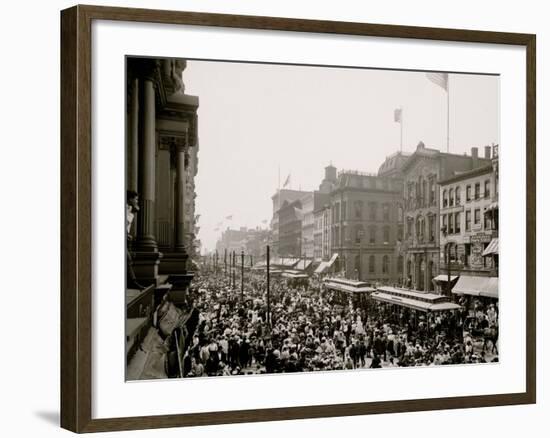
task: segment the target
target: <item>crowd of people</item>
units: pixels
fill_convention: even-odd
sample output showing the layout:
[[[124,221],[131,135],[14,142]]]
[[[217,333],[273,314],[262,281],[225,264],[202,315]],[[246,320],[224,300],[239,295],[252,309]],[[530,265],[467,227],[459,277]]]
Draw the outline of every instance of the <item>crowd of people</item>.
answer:
[[[267,308],[265,278],[251,273],[247,275],[247,280],[242,297],[240,289],[232,289],[226,277],[212,274],[196,278],[190,291],[189,304],[200,311],[200,321],[183,359],[183,377],[221,376],[265,373],[281,373],[368,368],[424,366],[498,361],[498,306],[491,304],[462,302],[464,310],[425,314],[400,307],[397,312],[395,307],[369,301],[366,305],[358,305],[348,298],[332,291],[324,291],[317,286],[291,286],[281,280],[272,280],[270,287],[270,315]]]

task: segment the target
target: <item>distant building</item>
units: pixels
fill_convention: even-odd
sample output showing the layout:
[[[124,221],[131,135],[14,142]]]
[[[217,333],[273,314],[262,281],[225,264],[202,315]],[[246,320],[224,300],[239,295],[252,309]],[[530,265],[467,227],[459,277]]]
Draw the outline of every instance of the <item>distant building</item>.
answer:
[[[397,152],[389,156],[388,156],[379,168],[378,173],[379,176],[391,177],[396,178],[402,178],[403,174],[402,173],[403,166],[411,155],[411,153]]]
[[[291,201],[285,200],[278,212],[279,224],[278,256],[283,257],[300,258],[303,254],[302,225],[303,217],[302,203],[301,200]]]
[[[303,220],[302,223],[302,256],[308,259],[314,260],[315,243],[314,241],[315,227],[315,212],[321,207],[330,203],[330,195],[318,191],[314,191],[303,197],[301,201],[302,205]]]
[[[387,283],[396,283],[401,276],[400,265],[401,261],[396,253],[401,216],[400,212],[403,188],[401,179],[354,171],[339,171],[337,184],[330,196],[331,252],[338,255],[336,269],[344,273],[349,278],[357,278],[367,281]]]
[[[331,256],[331,245],[330,247],[331,239],[331,220],[330,197],[328,202],[317,209],[313,212],[314,216],[314,253],[313,257],[315,262],[328,261]]]
[[[302,199],[302,198],[311,192],[306,191],[285,189],[282,189],[277,191],[272,197],[273,213],[271,223],[271,255],[274,257],[281,255],[279,251],[279,236],[280,232],[279,215],[279,209],[283,207],[287,203]]]
[[[444,153],[435,149],[427,148],[421,141],[416,150],[403,165],[404,188],[405,238],[403,244],[403,250],[405,254],[405,276],[411,280],[411,286],[418,290],[435,290],[433,279],[440,273],[440,198],[441,194],[438,182],[443,181],[461,172],[466,172],[492,164],[490,158],[479,158],[477,148],[472,148],[472,156]]]

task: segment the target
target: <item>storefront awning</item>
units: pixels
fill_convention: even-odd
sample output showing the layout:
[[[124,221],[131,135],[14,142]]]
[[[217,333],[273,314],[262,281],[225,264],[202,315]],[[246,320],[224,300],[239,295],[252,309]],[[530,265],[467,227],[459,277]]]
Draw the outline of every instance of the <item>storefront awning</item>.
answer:
[[[330,260],[328,261],[321,262],[314,272],[314,273],[319,274],[323,273],[331,267],[337,259],[338,257],[338,253],[334,253],[336,254],[333,254]]]
[[[314,272],[316,274],[320,274],[324,272],[328,267],[328,262],[326,261],[322,262],[317,266],[317,267]]]
[[[482,254],[482,256],[488,256],[494,254],[498,254],[499,252],[499,239],[497,238],[493,238]]]
[[[476,296],[483,296],[493,298],[498,298],[498,278],[496,277],[461,276],[452,291],[452,293]]]

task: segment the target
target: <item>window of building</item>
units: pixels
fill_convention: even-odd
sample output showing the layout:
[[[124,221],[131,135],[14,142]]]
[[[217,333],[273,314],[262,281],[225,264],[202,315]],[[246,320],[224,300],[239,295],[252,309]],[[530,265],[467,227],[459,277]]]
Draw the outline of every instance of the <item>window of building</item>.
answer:
[[[387,244],[389,243],[390,239],[390,226],[386,225],[383,229],[383,235],[384,243]]]
[[[476,201],[477,200],[480,198],[480,183],[476,183],[475,186],[475,191],[474,195]]]
[[[459,206],[461,201],[460,198],[460,187],[456,187],[455,192],[455,202],[457,206]]]
[[[398,257],[397,266],[398,274],[401,275],[403,274],[403,266],[404,260],[402,255],[399,255]]]
[[[441,216],[442,220],[442,228],[444,233],[446,233],[448,232],[447,223],[447,215],[443,215]]]
[[[360,244],[363,236],[363,226],[361,225],[357,225],[355,228],[355,242],[358,244]]]
[[[383,208],[383,220],[385,221],[389,221],[390,219],[390,208],[389,204],[385,203],[382,208]]]
[[[370,226],[369,229],[369,243],[372,244],[376,243],[376,227],[374,226]]]
[[[453,234],[454,232],[454,215],[455,214],[451,213],[449,215],[449,234]]]
[[[375,271],[375,259],[374,255],[370,255],[372,256],[369,256],[369,273],[374,273]]]
[[[404,226],[401,224],[398,225],[397,238],[399,240],[403,240],[404,236],[403,235],[404,230]]]
[[[479,225],[481,223],[480,210],[481,209],[475,209],[474,214],[474,223],[475,225]]]
[[[354,205],[355,217],[357,219],[362,219],[363,213],[363,202],[359,200],[360,201],[355,201]]]
[[[454,205],[454,189],[449,189],[449,205],[452,206]]]
[[[341,216],[342,220],[346,220],[347,214],[347,203],[346,201],[342,201],[342,207]]]
[[[471,185],[467,185],[466,188],[466,200],[467,202],[471,201]]]
[[[484,183],[484,197],[486,198],[490,198],[490,180],[486,180]]]
[[[389,256],[385,255],[383,256],[382,265],[382,270],[383,274],[388,274],[389,272]]]
[[[412,235],[412,225],[413,227],[412,219],[407,219],[407,237],[411,237]]]
[[[338,201],[336,204],[335,202],[334,214],[335,212],[333,219],[334,222],[339,222],[340,218],[340,204]]]
[[[435,240],[435,215],[430,215],[429,218],[429,236],[430,242],[434,242]]]
[[[443,190],[443,196],[442,194],[443,199],[442,203],[443,207],[447,207],[448,203],[447,194],[447,190],[445,190],[447,189]]]
[[[466,210],[465,215],[465,229],[466,231],[470,231],[471,229],[471,210]]]
[[[434,178],[432,177],[430,177],[429,182],[429,187],[430,195],[429,204],[431,205],[435,205],[435,185]]]
[[[377,212],[378,204],[375,202],[370,202],[369,205],[369,219],[372,220],[376,220],[377,216]]]
[[[460,225],[461,218],[461,214],[460,212],[456,212],[455,215],[455,233],[460,233],[461,231],[461,223]]]
[[[484,212],[484,229],[488,230],[491,229],[491,215],[486,212]]]

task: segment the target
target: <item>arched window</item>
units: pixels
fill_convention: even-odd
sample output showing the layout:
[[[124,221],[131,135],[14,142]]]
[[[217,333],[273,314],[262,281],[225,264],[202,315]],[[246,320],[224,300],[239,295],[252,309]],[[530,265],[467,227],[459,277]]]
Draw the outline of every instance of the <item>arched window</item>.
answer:
[[[385,221],[389,221],[390,219],[390,206],[388,203],[384,203],[382,207],[383,213],[383,220]]]
[[[448,202],[447,197],[447,189],[443,190],[442,199],[443,199],[442,203],[443,207],[447,207]]]
[[[454,191],[453,189],[449,189],[449,205],[452,206],[454,205]]]
[[[388,274],[389,272],[389,256],[385,255],[383,257],[382,266],[382,270],[383,274]]]
[[[369,273],[374,273],[375,271],[375,257],[376,256],[372,255],[370,256],[369,257]]]
[[[372,244],[376,243],[376,226],[372,225],[369,228],[369,243]]]
[[[385,225],[383,228],[383,240],[384,244],[388,244],[390,241],[390,227],[389,225]]]
[[[363,201],[359,200],[354,202],[354,206],[355,216],[356,219],[362,219],[363,213]]]
[[[457,207],[459,204],[460,206],[460,187],[456,187],[455,192],[455,197]]]

